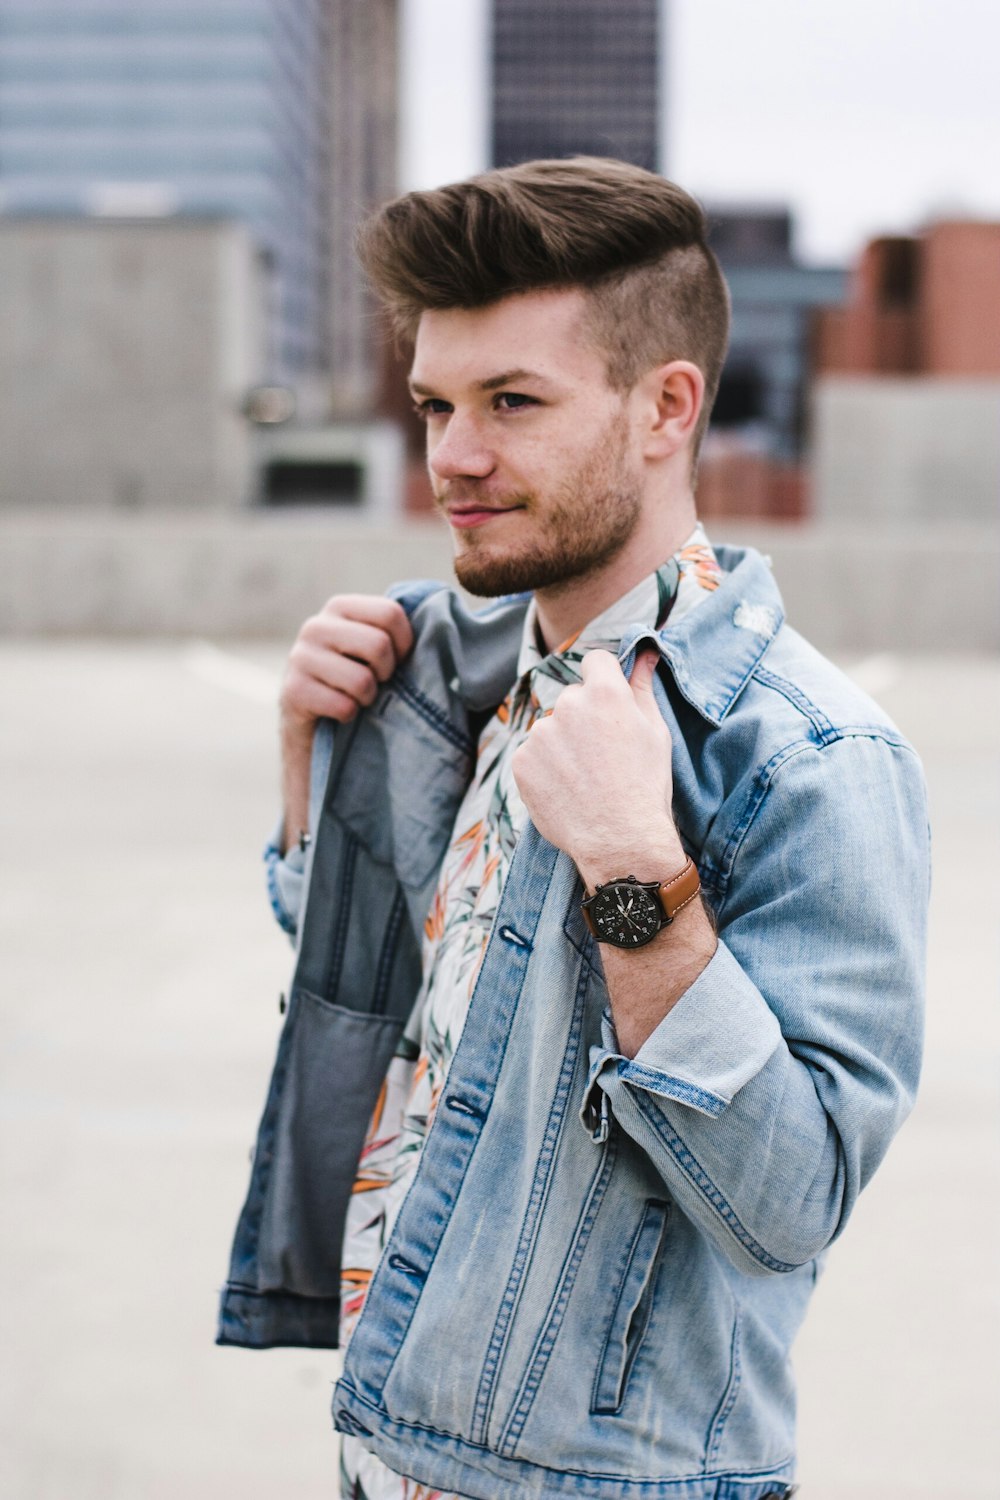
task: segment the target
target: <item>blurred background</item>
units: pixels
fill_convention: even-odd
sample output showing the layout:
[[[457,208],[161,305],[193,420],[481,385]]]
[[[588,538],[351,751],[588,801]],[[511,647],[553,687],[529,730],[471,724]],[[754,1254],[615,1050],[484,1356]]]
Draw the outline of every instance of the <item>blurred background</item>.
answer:
[[[435,517],[401,375],[352,256],[358,218],[386,196],[535,156],[610,154],[665,172],[703,199],[734,299],[733,341],[700,473],[699,505],[713,539],[755,544],[771,556],[791,621],[840,662],[913,738],[927,765],[936,838],[927,1074],[922,1099],[821,1283],[800,1347],[803,1500],[943,1500],[997,1496],[993,1354],[1000,1332],[992,1264],[1000,1200],[996,1132],[1000,589],[1000,124],[995,77],[1000,18],[987,0],[767,0],[171,0],[0,0],[0,653],[4,978],[0,1019],[0,1269],[0,1491],[6,1498],[323,1497],[335,1489],[335,1450],[326,1408],[336,1355],[213,1349],[214,1309],[271,1059],[290,954],[269,921],[257,864],[276,798],[275,700],[283,655],[301,620],[335,591],[380,589],[401,576],[449,576],[450,541]]]

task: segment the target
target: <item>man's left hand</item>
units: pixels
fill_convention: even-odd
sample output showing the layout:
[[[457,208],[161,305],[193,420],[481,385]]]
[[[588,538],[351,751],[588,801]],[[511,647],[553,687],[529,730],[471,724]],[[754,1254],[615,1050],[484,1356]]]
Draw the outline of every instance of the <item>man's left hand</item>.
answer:
[[[529,814],[542,836],[572,858],[588,886],[632,872],[640,879],[662,879],[682,866],[685,858],[672,817],[671,737],[653,697],[653,680],[660,656],[654,649],[646,649],[637,657],[631,680],[626,679],[616,658],[605,650],[590,651],[581,661],[581,684],[564,687],[551,713],[538,719],[512,758],[512,771]]]

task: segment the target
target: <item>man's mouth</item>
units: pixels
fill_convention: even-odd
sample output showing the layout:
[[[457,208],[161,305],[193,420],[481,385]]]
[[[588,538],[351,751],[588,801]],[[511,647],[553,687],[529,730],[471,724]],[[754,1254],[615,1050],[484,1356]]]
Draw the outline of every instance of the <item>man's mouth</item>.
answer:
[[[518,505],[491,507],[476,503],[446,505],[444,509],[449,522],[453,527],[468,528],[488,523],[496,518],[524,508]]]

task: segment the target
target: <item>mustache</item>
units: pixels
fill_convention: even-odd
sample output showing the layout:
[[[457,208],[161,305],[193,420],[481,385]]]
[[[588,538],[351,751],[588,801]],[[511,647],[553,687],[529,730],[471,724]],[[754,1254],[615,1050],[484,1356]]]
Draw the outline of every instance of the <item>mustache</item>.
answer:
[[[515,491],[508,492],[500,491],[474,480],[449,481],[434,491],[435,503],[442,509],[463,505],[479,505],[485,508],[498,509],[530,505],[531,497],[523,492]]]

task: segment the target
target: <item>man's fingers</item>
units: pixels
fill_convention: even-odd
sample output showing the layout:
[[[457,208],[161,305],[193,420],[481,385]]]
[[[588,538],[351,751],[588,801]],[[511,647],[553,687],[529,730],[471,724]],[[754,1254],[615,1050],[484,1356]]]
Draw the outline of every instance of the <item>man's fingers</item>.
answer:
[[[345,656],[370,667],[380,681],[386,681],[392,674],[397,663],[398,654],[394,640],[385,628],[361,622],[338,615],[322,614],[314,618],[304,638],[312,649]]]
[[[639,647],[629,683],[634,699],[645,714],[652,719],[661,719],[653,697],[652,685],[660,659],[658,649],[644,644]],[[620,688],[626,681],[618,659],[609,651],[597,649],[586,653],[582,659],[580,668],[581,682],[590,687],[605,685]]]
[[[391,639],[398,661],[406,656],[413,647],[413,632],[406,612],[398,602],[380,595],[341,595],[330,600],[322,613],[327,613],[345,620],[349,620],[375,627],[385,631]]]
[[[325,649],[303,643],[296,651],[294,659],[295,685],[304,692],[309,684],[316,683],[323,689],[331,689],[345,694],[364,707],[374,701],[378,691],[379,679],[374,669],[364,661],[360,661],[339,651]]]
[[[629,682],[635,703],[646,718],[661,726],[663,720],[654,698],[653,683],[660,660],[659,652],[654,648],[639,649]]]
[[[622,681],[621,669],[617,659],[611,652],[601,649],[595,649],[585,653],[580,662],[580,676],[583,683],[606,681]]]
[[[347,722],[355,717],[362,705],[357,697],[343,688],[334,686],[317,678],[297,674],[288,682],[282,701],[283,728],[301,733],[303,726],[308,726],[310,738],[313,725],[318,718],[329,718],[341,722]]]

